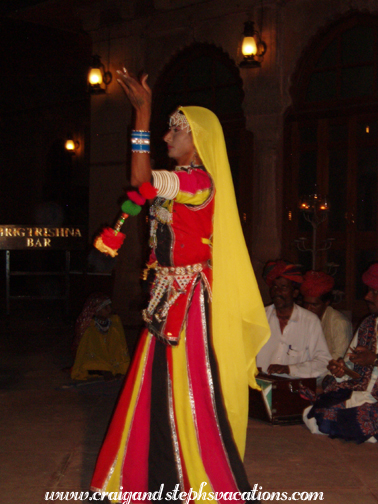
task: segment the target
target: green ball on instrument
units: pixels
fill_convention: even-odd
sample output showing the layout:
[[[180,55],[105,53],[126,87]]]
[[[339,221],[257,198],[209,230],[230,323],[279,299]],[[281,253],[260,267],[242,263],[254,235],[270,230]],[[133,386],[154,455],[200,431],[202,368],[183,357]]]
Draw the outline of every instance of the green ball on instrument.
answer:
[[[138,205],[134,203],[130,200],[126,200],[122,205],[121,207],[122,211],[123,212],[129,215],[134,216],[138,215],[139,214],[141,210],[141,206]]]

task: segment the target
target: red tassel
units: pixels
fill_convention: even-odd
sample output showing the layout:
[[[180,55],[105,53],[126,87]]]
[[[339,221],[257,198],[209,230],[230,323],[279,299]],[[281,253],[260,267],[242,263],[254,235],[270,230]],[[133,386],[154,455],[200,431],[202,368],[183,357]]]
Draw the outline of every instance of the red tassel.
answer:
[[[127,191],[127,195],[132,202],[140,206],[143,206],[146,201],[146,198],[144,197],[136,191]]]
[[[156,197],[157,195],[157,189],[152,186],[151,183],[147,182],[145,182],[139,187],[139,191],[141,195],[147,199],[152,199]]]
[[[126,235],[120,232],[118,232],[115,236],[115,231],[111,228],[108,227],[103,230],[100,235],[104,244],[114,250],[118,250],[122,245],[126,237]]]

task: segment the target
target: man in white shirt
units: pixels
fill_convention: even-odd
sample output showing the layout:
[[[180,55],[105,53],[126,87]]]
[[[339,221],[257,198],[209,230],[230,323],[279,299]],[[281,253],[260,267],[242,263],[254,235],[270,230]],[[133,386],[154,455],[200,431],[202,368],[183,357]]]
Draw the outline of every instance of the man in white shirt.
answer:
[[[353,335],[351,322],[340,312],[330,306],[332,299],[332,290],[334,285],[334,281],[333,277],[325,273],[311,270],[306,272],[304,276],[304,280],[300,287],[300,291],[303,296],[303,306],[319,317],[327,344],[331,355],[334,360],[343,357],[348,347]]]
[[[284,374],[300,378],[320,377],[326,374],[328,364],[331,358],[323,333],[319,318],[307,310],[295,304],[295,300],[299,293],[299,286],[303,280],[300,270],[295,264],[280,260],[273,262],[268,262],[264,270],[263,276],[269,288],[273,304],[266,308],[266,312],[271,331],[271,337],[260,351],[257,357],[257,366],[264,372],[271,374]]]

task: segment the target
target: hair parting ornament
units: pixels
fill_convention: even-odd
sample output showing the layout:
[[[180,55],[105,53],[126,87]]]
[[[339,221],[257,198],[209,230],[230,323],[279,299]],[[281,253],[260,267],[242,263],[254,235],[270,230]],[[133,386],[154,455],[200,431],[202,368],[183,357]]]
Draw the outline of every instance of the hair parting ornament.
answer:
[[[174,127],[178,127],[190,134],[191,128],[189,123],[184,113],[183,113],[178,110],[177,110],[170,116],[169,121],[169,126],[170,128]]]
[[[188,133],[192,132],[192,134],[197,136],[201,136],[204,141],[208,138],[208,134],[206,130],[191,118],[190,124],[189,122],[181,106],[180,106],[176,112],[170,116],[170,120],[169,125],[171,128],[173,125],[180,126]],[[174,119],[177,118],[177,120]]]

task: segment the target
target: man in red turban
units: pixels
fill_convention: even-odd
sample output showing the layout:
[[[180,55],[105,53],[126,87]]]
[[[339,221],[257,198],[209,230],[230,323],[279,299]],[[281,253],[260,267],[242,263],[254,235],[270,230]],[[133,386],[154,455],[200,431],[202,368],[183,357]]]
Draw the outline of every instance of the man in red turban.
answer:
[[[263,276],[270,289],[270,293],[273,303],[266,308],[266,312],[271,331],[271,337],[260,351],[257,357],[257,365],[264,372],[271,374],[285,374],[300,378],[319,377],[324,375],[327,371],[327,366],[331,357],[323,334],[320,322],[318,317],[296,304],[295,301],[299,293],[299,287],[303,280],[299,266],[283,260],[269,261],[264,268]]]
[[[330,352],[333,359],[337,360],[339,357],[343,357],[346,351],[352,337],[352,325],[345,315],[331,307],[332,297],[332,290],[334,286],[334,278],[323,272],[310,270],[305,273],[304,280],[300,287],[300,291],[303,297],[303,306],[310,311],[319,317],[327,344]]]
[[[271,287],[276,279],[280,277],[284,278],[298,284],[302,283],[303,279],[300,267],[289,262],[282,260],[275,261],[268,261],[265,267],[263,272],[263,276],[268,286]]]

